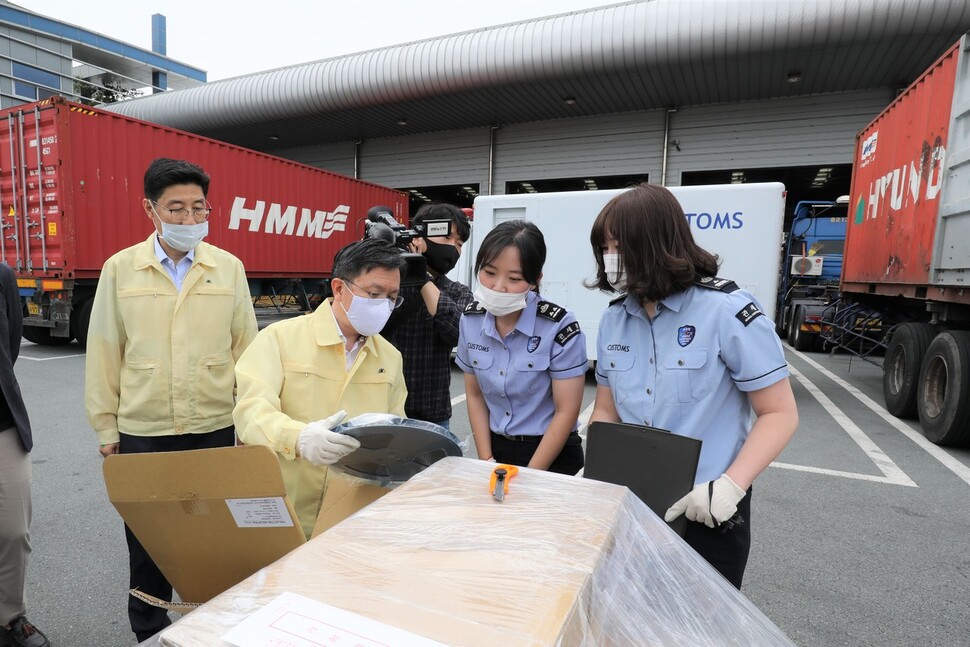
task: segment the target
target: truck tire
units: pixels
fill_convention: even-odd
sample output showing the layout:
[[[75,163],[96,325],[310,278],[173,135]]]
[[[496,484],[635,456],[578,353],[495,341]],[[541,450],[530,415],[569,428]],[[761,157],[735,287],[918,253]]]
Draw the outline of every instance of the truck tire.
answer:
[[[793,346],[796,323],[796,317],[799,313],[799,307],[789,307],[789,318],[785,327],[785,337],[789,345]]]
[[[902,418],[917,418],[917,394],[921,367],[928,348],[937,331],[928,323],[909,322],[902,324],[895,329],[887,347],[883,368],[883,389],[886,408],[892,415]]]
[[[23,326],[22,335],[26,340],[39,345],[54,346],[60,346],[68,344],[72,341],[72,337],[55,337],[51,335],[51,329],[42,327],[32,326]]]
[[[801,325],[804,319],[804,306],[799,306],[795,308],[789,340],[789,344],[797,351],[805,351],[814,350],[818,337],[818,333],[812,332],[806,332],[801,330]]]
[[[82,350],[86,349],[87,336],[93,303],[93,297],[81,302],[79,306],[72,310],[70,325],[71,325],[71,332],[77,340]]]
[[[963,446],[970,445],[970,331],[948,331],[938,334],[929,345],[921,367],[917,401],[919,418],[924,436],[932,442],[940,445]]]

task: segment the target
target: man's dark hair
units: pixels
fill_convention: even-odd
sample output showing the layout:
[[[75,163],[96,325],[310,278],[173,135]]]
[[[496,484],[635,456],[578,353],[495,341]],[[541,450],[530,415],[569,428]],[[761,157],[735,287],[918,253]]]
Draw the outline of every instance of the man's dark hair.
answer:
[[[658,185],[641,184],[614,197],[601,211],[593,223],[590,239],[597,265],[596,279],[587,285],[608,292],[613,292],[604,270],[603,249],[609,237],[617,241],[621,262],[626,272],[626,290],[643,300],[656,302],[687,289],[699,278],[716,275],[719,263],[718,257],[696,245],[682,207],[670,191]]]
[[[157,201],[168,187],[181,184],[194,184],[200,186],[204,195],[207,196],[210,178],[202,168],[184,160],[177,160],[166,158],[158,158],[151,163],[144,175],[144,196],[151,201]]]
[[[420,207],[411,220],[412,227],[422,223],[427,220],[442,220],[449,219],[452,221],[453,231],[457,232],[462,242],[467,242],[470,235],[470,224],[466,215],[457,207],[453,205],[445,203],[433,203],[424,205]]]
[[[543,235],[534,223],[522,220],[512,220],[498,224],[484,238],[478,252],[475,265],[476,274],[485,266],[493,263],[507,247],[516,247],[519,253],[522,275],[525,280],[538,288],[543,266],[546,258],[546,248]]]
[[[376,268],[397,270],[403,274],[406,267],[406,262],[400,250],[384,240],[368,238],[348,245],[339,251],[334,259],[333,277],[353,281],[362,274]]]

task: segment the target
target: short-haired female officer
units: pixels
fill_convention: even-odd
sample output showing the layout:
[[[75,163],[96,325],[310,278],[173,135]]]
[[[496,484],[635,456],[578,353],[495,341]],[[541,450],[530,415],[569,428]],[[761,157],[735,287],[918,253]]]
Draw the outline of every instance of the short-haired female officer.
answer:
[[[577,428],[587,366],[586,343],[575,316],[560,306],[541,299],[538,288],[546,255],[543,233],[532,223],[519,220],[500,223],[485,237],[478,252],[475,266],[479,285],[460,322],[457,364],[465,373],[467,407],[478,455],[482,459],[575,475],[584,465],[584,456]]]
[[[703,441],[694,490],[667,510],[668,522],[685,513],[688,521],[684,539],[739,589],[750,548],[750,503],[752,482],[780,453],[794,433],[798,418],[785,357],[773,326],[753,296],[727,279],[715,278],[719,259],[696,245],[681,206],[667,188],[644,184],[614,197],[595,219],[590,238],[598,269],[595,288],[620,294],[602,315],[597,344],[597,395],[591,420],[651,425]],[[738,512],[743,520],[740,525],[724,524]]]

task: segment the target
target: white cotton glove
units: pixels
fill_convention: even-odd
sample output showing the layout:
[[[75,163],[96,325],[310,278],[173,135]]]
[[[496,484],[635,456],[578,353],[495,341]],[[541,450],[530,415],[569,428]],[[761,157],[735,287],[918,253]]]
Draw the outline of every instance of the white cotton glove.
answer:
[[[333,427],[340,423],[346,417],[346,412],[342,410],[326,418],[309,423],[303,428],[298,436],[296,445],[299,456],[315,465],[323,466],[332,464],[356,450],[360,445],[359,441],[352,437],[331,431]]]
[[[733,517],[737,511],[737,505],[745,495],[745,491],[732,480],[726,473],[716,480],[696,485],[691,492],[672,505],[665,514],[665,521],[670,522],[685,513],[688,520],[703,523],[710,528],[714,528]]]

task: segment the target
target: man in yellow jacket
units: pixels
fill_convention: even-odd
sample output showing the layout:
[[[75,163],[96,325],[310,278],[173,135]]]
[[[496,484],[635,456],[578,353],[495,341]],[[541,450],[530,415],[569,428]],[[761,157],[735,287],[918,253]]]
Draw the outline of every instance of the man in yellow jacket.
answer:
[[[278,453],[286,487],[307,538],[311,533],[324,496],[328,466],[360,446],[355,439],[330,430],[344,418],[366,413],[389,413],[404,417],[404,405],[407,395],[400,352],[378,334],[395,308],[400,305],[399,290],[404,261],[399,250],[384,241],[368,239],[346,247],[335,257],[332,284],[333,296],[308,315],[279,322],[262,330],[235,366],[239,397],[233,416],[239,438],[243,443],[267,445]]]
[[[145,174],[143,209],[156,228],[146,241],[118,252],[104,263],[92,309],[87,345],[85,403],[88,420],[98,435],[101,455],[209,448],[236,444],[231,415],[234,403],[234,364],[256,334],[257,325],[243,265],[236,257],[202,241],[208,230],[207,218],[211,208],[206,199],[210,178],[200,167],[184,161],[161,158],[152,162]],[[173,589],[126,525],[130,564],[130,586],[170,601]],[[165,611],[129,597],[129,620],[138,640],[143,641],[171,623]]]

